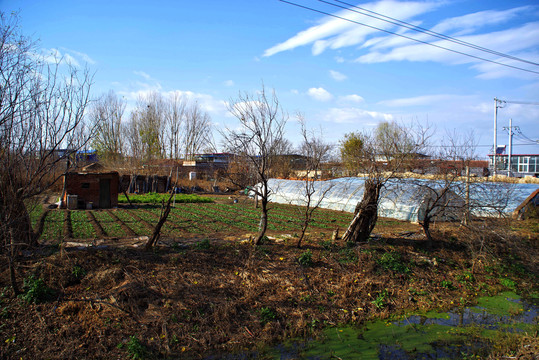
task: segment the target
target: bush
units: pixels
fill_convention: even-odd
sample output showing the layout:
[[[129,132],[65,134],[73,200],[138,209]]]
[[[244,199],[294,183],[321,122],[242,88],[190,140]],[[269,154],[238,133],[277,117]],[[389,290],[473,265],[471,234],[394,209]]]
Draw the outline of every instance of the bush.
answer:
[[[260,323],[263,325],[276,319],[277,315],[274,310],[268,307],[264,307],[260,309],[259,308],[258,312]]]
[[[410,269],[402,262],[402,257],[399,253],[395,252],[386,252],[376,261],[383,269],[405,274],[410,272]]]
[[[201,250],[205,250],[210,249],[211,245],[209,239],[205,239],[197,242],[196,241],[195,248]]]
[[[312,258],[312,254],[311,250],[308,250],[304,252],[299,256],[298,261],[301,265],[306,267],[311,266],[312,266],[313,263]]]
[[[34,275],[31,275],[25,279],[24,278],[23,289],[24,292],[19,297],[28,303],[34,303],[36,304],[48,301],[52,297],[54,293],[52,289],[47,286],[41,278],[35,278]]]
[[[127,349],[130,356],[133,360],[144,359],[147,357],[147,351],[145,347],[136,336],[130,336],[130,338],[128,342],[127,343]]]

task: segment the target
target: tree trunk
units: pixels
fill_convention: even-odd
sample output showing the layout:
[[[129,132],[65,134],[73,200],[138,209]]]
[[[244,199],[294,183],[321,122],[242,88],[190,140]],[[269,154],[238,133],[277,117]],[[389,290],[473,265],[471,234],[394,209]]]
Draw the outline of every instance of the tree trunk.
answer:
[[[262,209],[260,221],[259,232],[254,242],[254,246],[260,245],[267,229],[268,212],[267,207],[267,200],[262,197],[261,202],[261,207]]]
[[[160,236],[160,231],[162,227],[166,221],[170,212],[171,206],[170,206],[172,198],[175,192],[171,192],[171,193],[166,204],[166,207],[159,220],[155,227],[151,237],[148,241],[145,246],[145,250],[150,251],[157,242]]]
[[[433,240],[432,235],[430,232],[430,217],[425,217],[425,218],[420,224],[422,227],[424,231],[425,235],[427,239],[427,247],[428,249],[432,249],[433,245]]]
[[[365,188],[362,200],[356,207],[355,211],[355,215],[351,223],[343,236],[343,240],[346,242],[350,241],[359,242],[363,242],[368,240],[372,231],[376,225],[377,219],[378,202],[379,200],[380,190],[383,184],[379,182],[371,180],[367,180],[365,183]]]

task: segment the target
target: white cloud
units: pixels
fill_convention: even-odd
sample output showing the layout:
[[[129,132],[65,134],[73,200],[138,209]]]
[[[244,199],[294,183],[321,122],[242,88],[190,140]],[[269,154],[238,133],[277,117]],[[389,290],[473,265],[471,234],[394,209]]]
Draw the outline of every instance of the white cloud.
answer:
[[[512,19],[519,15],[519,14],[534,9],[530,6],[525,6],[501,11],[492,10],[482,11],[451,18],[444,20],[432,28],[432,31],[440,33],[446,33],[450,31],[457,31],[461,34],[473,31],[480,27],[502,23]]]
[[[133,71],[134,74],[142,77],[147,80],[151,80],[152,79],[150,75],[142,71]]]
[[[340,97],[339,100],[341,102],[361,103],[364,102],[364,98],[359,95],[355,94],[350,94],[352,95],[348,95]]]
[[[318,101],[322,101],[324,102],[333,99],[333,95],[331,95],[328,91],[323,88],[319,87],[321,88],[310,88],[307,93],[309,96]]]
[[[327,16],[322,19],[319,24],[298,33],[289,39],[270,48],[265,51],[263,56],[271,56],[283,51],[291,50],[297,47],[313,44],[312,52],[315,56],[329,48],[334,49],[360,44],[364,41],[366,36],[377,32],[377,30],[359,25],[353,22]],[[413,1],[405,2],[386,0],[368,3],[363,5],[363,7],[386,15],[404,20],[406,20],[429,11],[440,5],[438,2],[418,2]],[[388,23],[371,18],[366,18],[362,15],[344,10],[334,14],[353,21],[357,21],[378,27],[387,29],[393,27]]]
[[[225,85],[223,86],[229,87],[233,87],[235,84],[233,80],[228,80],[223,83]]]
[[[431,61],[448,64],[472,64],[472,68],[480,72],[479,78],[486,79],[505,77],[522,77],[522,73],[491,65],[477,57],[500,61],[491,54],[395,26],[391,24],[348,11],[342,11],[334,14],[357,22],[411,37],[435,45],[421,44],[405,38],[387,34],[375,29],[331,17],[323,17],[318,24],[298,33],[287,40],[266,50],[263,56],[269,56],[301,46],[312,45],[312,55],[318,55],[330,49],[334,50],[354,46],[362,52],[355,61],[367,64],[402,61],[424,62]],[[500,25],[516,19],[523,14],[538,11],[538,6],[522,6],[503,10],[489,10],[466,14],[445,19],[431,27],[433,31],[450,35],[469,43],[508,54],[529,53],[527,58],[539,56],[539,22],[532,22],[515,27],[500,29]],[[382,0],[362,5],[364,8],[418,25],[422,20],[414,19],[446,4],[446,1],[401,1]],[[488,31],[478,34],[479,30],[494,28],[497,31]],[[338,62],[345,61],[341,55],[334,58]],[[525,63],[519,62],[514,66],[527,67]],[[448,51],[439,47],[450,48],[456,52]],[[475,57],[469,57],[457,52],[470,54]],[[504,63],[510,60],[502,59]]]
[[[463,97],[463,96],[443,94],[437,95],[426,95],[414,97],[385,100],[378,103],[381,105],[392,107],[399,107],[420,106],[424,106],[428,105],[444,103],[448,101],[457,101]]]
[[[41,55],[34,54],[35,57],[41,59],[50,64],[66,64],[75,67],[80,68],[82,62],[89,64],[93,64],[97,63],[86,54],[73,50],[65,48],[60,48],[61,50],[54,48],[51,49],[43,49]]]
[[[96,61],[91,58],[88,54],[74,50],[62,47],[61,49],[66,52],[69,53],[70,53],[76,57],[79,58],[86,63],[91,64],[96,64]]]
[[[347,79],[347,76],[337,71],[331,70],[329,71],[332,78],[337,81],[343,81]]]
[[[342,124],[356,124],[366,126],[372,126],[381,121],[389,121],[393,120],[393,115],[374,111],[368,111],[363,109],[351,107],[353,108],[331,108],[327,110],[323,116],[324,121]]]

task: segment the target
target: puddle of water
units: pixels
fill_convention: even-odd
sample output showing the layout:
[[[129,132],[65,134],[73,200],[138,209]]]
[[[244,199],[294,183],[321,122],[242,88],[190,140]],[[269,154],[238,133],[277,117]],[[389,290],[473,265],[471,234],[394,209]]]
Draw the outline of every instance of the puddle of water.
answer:
[[[362,329],[356,329],[351,327],[326,329],[322,340],[293,341],[279,345],[267,352],[255,351],[207,357],[208,360],[221,359],[237,360],[256,359],[279,359],[283,360],[302,359],[310,360],[339,359],[413,360],[418,359],[461,359],[467,354],[479,354],[486,352],[490,346],[487,339],[503,332],[538,331],[539,307],[522,301],[516,294],[507,292],[491,297],[479,298],[477,306],[444,313],[431,312],[406,316],[396,321],[378,321],[366,324]],[[485,340],[477,340],[476,336],[470,335],[481,333]]]
[[[538,327],[537,321],[539,313],[539,307],[523,302],[515,293],[503,293],[496,296],[478,299],[478,305],[470,308],[460,309],[446,313],[433,313],[407,316],[395,322],[379,321],[367,324],[363,329],[343,328],[330,328],[325,331],[323,340],[307,342],[305,350],[288,349],[288,353],[293,353],[293,357],[283,357],[282,348],[274,359],[328,359],[332,358],[353,359],[401,360],[416,359],[460,359],[466,354],[476,354],[488,351],[488,336],[495,336],[502,331],[536,331]],[[478,328],[486,340],[475,340],[467,331],[477,334]]]

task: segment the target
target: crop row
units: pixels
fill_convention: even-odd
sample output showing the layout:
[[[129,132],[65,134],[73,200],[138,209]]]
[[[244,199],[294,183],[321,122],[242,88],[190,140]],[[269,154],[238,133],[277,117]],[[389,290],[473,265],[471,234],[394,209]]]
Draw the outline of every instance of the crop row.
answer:
[[[134,209],[128,209],[120,208],[109,211],[97,210],[75,211],[65,210],[53,210],[48,212],[45,219],[44,228],[41,239],[55,241],[67,236],[64,229],[71,229],[73,238],[78,239],[89,239],[96,238],[99,234],[110,237],[124,237],[135,234],[139,236],[144,235],[151,235],[152,229],[157,222],[162,211],[160,206],[143,205]],[[239,232],[243,231],[252,232],[257,231],[260,219],[260,209],[234,204],[204,203],[182,203],[171,209],[169,217],[162,229],[163,236],[180,237],[186,233],[201,234],[208,234],[220,232]],[[285,205],[271,204],[268,222],[268,230],[277,231],[293,232],[298,231],[302,224],[302,213],[300,208]],[[345,227],[350,219],[350,214],[341,214],[316,209],[311,228],[316,229],[332,229],[337,226]],[[36,226],[39,211],[32,215],[32,223]],[[70,221],[69,226],[64,226],[64,221]],[[69,217],[65,212],[69,211]]]

